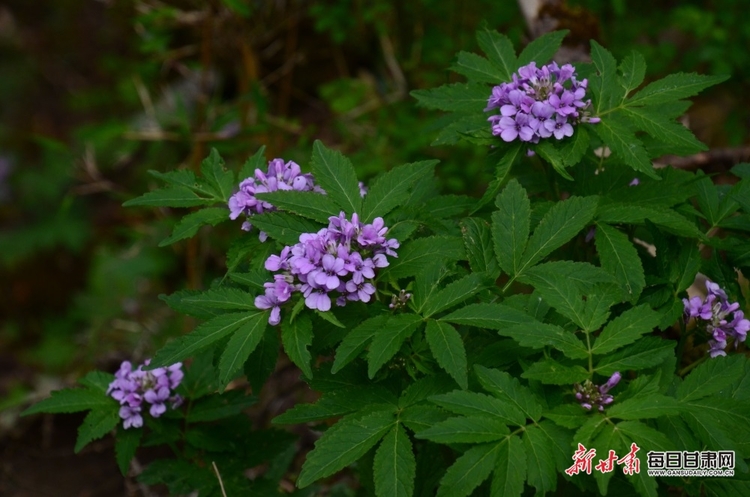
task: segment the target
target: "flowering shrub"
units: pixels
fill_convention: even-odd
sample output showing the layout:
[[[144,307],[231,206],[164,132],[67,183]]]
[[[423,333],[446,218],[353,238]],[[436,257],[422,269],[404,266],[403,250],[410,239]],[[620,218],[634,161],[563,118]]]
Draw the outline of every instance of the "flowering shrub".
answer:
[[[559,65],[549,63],[566,33],[550,33],[530,43],[518,56],[507,37],[482,29],[476,39],[487,57],[461,52],[452,68],[469,81],[412,93],[421,105],[447,112],[435,144],[465,142],[487,149],[494,175],[481,199],[438,194],[433,160],[396,166],[372,180],[365,195],[350,160],[315,141],[307,174],[293,162],[266,161],[261,149],[235,175],[213,150],[198,175],[185,170],[154,174],[168,185],[125,203],[134,206],[202,207],[183,217],[162,245],[189,238],[201,227],[244,215],[268,237],[263,241],[243,233],[227,254],[227,274],[203,291],[181,291],[163,298],[171,308],[201,320],[195,330],[166,344],[143,369],[86,375],[78,388],[57,392],[25,413],[90,411],[81,428],[76,450],[114,430],[119,467],[126,473],[139,445],[169,444],[176,456],[151,463],[137,478],[146,484],[165,483],[173,494],[278,495],[281,478],[313,493],[333,492],[329,478],[342,471],[355,472],[364,493],[380,496],[437,496],[556,494],[607,494],[611,479],[621,493],[653,497],[679,487],[687,495],[747,495],[750,448],[750,368],[746,356],[748,284],[750,228],[750,164],[736,165],[732,185],[717,186],[704,174],[652,166],[656,156],[694,153],[706,148],[676,120],[690,104],[683,100],[725,78],[681,73],[645,84],[644,58],[634,52],[619,62],[595,41],[590,44],[593,64]],[[273,372],[280,347],[301,372],[301,380],[322,395],[315,403],[297,405],[272,419],[275,426],[252,430],[244,412]],[[696,453],[700,450],[731,452],[736,478],[663,477],[646,474],[648,453]],[[308,452],[283,425],[314,426],[315,446]],[[709,279],[706,298],[686,296],[700,272]],[[174,364],[190,364],[181,383]],[[293,461],[299,451],[306,452],[300,468]]]

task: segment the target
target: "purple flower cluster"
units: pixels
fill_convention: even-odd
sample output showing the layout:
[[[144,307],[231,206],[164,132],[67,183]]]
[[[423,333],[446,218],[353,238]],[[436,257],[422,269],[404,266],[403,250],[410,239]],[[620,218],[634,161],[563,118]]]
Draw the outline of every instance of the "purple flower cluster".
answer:
[[[583,408],[590,410],[596,405],[599,411],[604,411],[604,406],[611,404],[614,400],[613,396],[607,393],[618,384],[621,378],[621,374],[615,371],[604,385],[598,386],[594,384],[589,380],[586,380],[583,385],[579,384],[575,384],[576,390],[575,397]]]
[[[179,406],[182,402],[182,398],[172,392],[180,383],[183,377],[182,364],[177,363],[165,368],[156,368],[145,372],[142,368],[151,362],[147,360],[134,371],[131,362],[124,361],[107,389],[107,393],[121,404],[119,415],[126,430],[131,427],[140,428],[143,424],[142,410],[144,401],[150,405],[149,412],[156,419],[167,410],[166,402],[170,402],[173,409]]]
[[[286,246],[279,255],[272,255],[265,261],[265,269],[280,273],[274,275],[274,280],[265,284],[265,294],[255,298],[255,306],[261,309],[272,309],[268,324],[275,325],[280,322],[280,305],[288,301],[295,291],[301,292],[308,308],[323,311],[330,311],[333,296],[338,306],[343,306],[349,301],[369,302],[376,290],[372,282],[377,268],[387,267],[389,263],[386,256],[397,257],[395,250],[400,246],[396,239],[386,239],[387,228],[382,218],[377,218],[370,224],[362,224],[355,212],[350,222],[342,211],[339,216],[329,217],[329,226],[315,233],[300,234],[299,242],[293,246]]]
[[[740,342],[744,342],[750,327],[750,321],[744,317],[744,313],[739,308],[739,303],[729,303],[726,293],[717,284],[706,280],[708,294],[705,300],[698,296],[683,300],[686,317],[696,318],[697,322],[704,325],[707,333],[713,338],[709,340],[709,353],[712,358],[719,356],[726,356],[727,337],[732,337],[736,347]]]
[[[597,123],[601,120],[597,117],[591,117],[587,111],[591,104],[591,100],[584,101],[588,82],[585,78],[579,82],[576,78],[575,68],[568,63],[560,67],[554,62],[537,69],[535,61],[513,73],[513,81],[494,87],[485,112],[497,108],[501,113],[488,118],[492,125],[492,135],[499,136],[506,142],[511,142],[517,139],[524,142],[537,143],[540,138],[548,138],[552,136],[559,140],[573,135],[573,126],[581,122]]]
[[[302,174],[299,165],[292,161],[284,163],[283,159],[278,158],[269,161],[266,174],[257,168],[253,177],[249,177],[240,183],[238,192],[231,196],[228,202],[230,213],[230,219],[234,220],[243,214],[248,217],[268,211],[276,210],[274,205],[256,198],[255,194],[281,190],[314,191],[325,195],[325,191],[315,184],[311,174]],[[249,231],[253,228],[249,221],[245,221],[242,226],[242,230]],[[261,232],[260,237],[261,241],[266,241],[266,234]]]

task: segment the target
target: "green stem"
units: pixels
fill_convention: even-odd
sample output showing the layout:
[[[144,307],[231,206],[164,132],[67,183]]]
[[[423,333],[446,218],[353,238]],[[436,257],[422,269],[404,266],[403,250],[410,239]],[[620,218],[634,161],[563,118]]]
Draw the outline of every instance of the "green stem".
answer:
[[[693,369],[701,364],[707,360],[710,356],[707,354],[691,364],[687,366],[678,372],[678,375],[682,377],[688,373]]]

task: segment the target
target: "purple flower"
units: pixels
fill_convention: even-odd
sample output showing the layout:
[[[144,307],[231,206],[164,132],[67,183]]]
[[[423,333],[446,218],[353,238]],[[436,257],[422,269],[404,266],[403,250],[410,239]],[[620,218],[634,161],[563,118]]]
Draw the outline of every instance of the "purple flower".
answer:
[[[639,178],[635,177],[629,184],[629,186],[637,186],[641,183],[640,182]]]
[[[704,299],[698,296],[694,296],[689,299],[683,299],[686,318],[695,318],[697,326],[712,338],[708,341],[710,358],[726,355],[725,349],[727,345],[727,340],[731,338],[736,348],[740,343],[745,341],[750,330],[750,321],[745,318],[743,311],[739,310],[740,305],[736,302],[730,304],[726,293],[717,283],[706,280],[707,295]]]
[[[599,411],[604,411],[604,406],[613,403],[614,397],[608,392],[618,384],[621,378],[621,374],[615,371],[605,384],[598,386],[587,380],[582,384],[575,384],[575,398],[584,409],[589,410],[596,406]]]

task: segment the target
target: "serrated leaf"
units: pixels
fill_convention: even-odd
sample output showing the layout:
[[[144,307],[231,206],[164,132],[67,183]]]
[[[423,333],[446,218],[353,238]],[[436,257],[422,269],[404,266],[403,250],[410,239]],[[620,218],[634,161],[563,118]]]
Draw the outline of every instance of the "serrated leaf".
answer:
[[[510,326],[522,323],[531,323],[536,322],[532,317],[521,311],[502,304],[482,303],[466,305],[465,306],[441,318],[440,321],[446,321],[456,324],[472,326],[496,330],[500,330]]]
[[[595,242],[600,259],[602,268],[614,276],[631,298],[631,301],[636,301],[645,286],[645,277],[641,261],[635,248],[626,235],[614,228],[602,223],[597,223]]]
[[[575,131],[572,137],[563,141],[562,146],[559,150],[559,154],[565,168],[566,167],[571,167],[579,163],[587,150],[590,142],[590,136],[584,127],[578,126]]]
[[[657,394],[632,398],[620,402],[615,402],[607,411],[608,416],[610,417],[628,420],[639,419],[646,419],[679,414],[683,409],[679,401],[675,398]]]
[[[627,106],[638,105],[648,105],[686,98],[694,95],[708,87],[722,82],[729,78],[728,76],[702,75],[694,73],[675,73],[649,84],[627,101]]]
[[[589,83],[589,87],[592,91],[594,97],[595,115],[612,108],[615,103],[620,101],[625,94],[625,90],[616,82],[616,72],[617,64],[615,59],[611,53],[594,40],[591,40],[591,57],[599,77],[592,77]],[[596,125],[598,127],[600,123]]]
[[[676,397],[680,400],[686,402],[712,395],[728,388],[743,376],[747,360],[744,356],[740,355],[725,357],[718,357],[701,364],[692,371],[677,388]]]
[[[681,147],[685,154],[694,153],[707,150],[707,146],[698,140],[688,128],[665,117],[658,106],[650,106],[645,108],[637,107],[631,107],[625,108],[622,112],[631,122],[635,128],[645,132],[664,143]]]
[[[331,372],[336,373],[339,371],[363,351],[374,335],[384,327],[390,316],[387,314],[382,314],[363,321],[346,336],[336,350],[336,356]]]
[[[472,82],[498,84],[504,82],[504,71],[492,64],[482,56],[472,53],[462,51],[457,54],[456,62],[449,68],[453,71],[464,76]],[[485,98],[489,98],[489,93],[487,93]]]
[[[494,255],[492,237],[489,225],[485,220],[478,218],[464,218],[460,224],[469,265],[473,273],[484,273],[493,278],[499,277],[500,269]]]
[[[377,496],[411,497],[414,490],[414,482],[416,474],[416,461],[409,438],[402,426],[398,423],[384,438],[374,457],[374,478],[375,492]]]
[[[375,385],[365,387],[361,386],[340,388],[326,393],[315,404],[297,404],[272,420],[273,424],[299,424],[330,419],[338,417],[359,411],[365,412],[373,409],[372,405],[378,407],[390,403],[393,395],[383,387]]]
[[[511,405],[521,411],[526,418],[530,418],[534,421],[538,421],[541,415],[542,407],[535,395],[526,387],[521,385],[519,381],[508,373],[494,369],[486,368],[480,365],[475,365],[474,369],[483,388],[502,400],[508,401]]]
[[[460,334],[449,324],[439,321],[429,320],[426,327],[425,336],[433,355],[440,366],[453,377],[462,389],[468,389],[466,352]]]
[[[107,409],[95,409],[89,412],[82,423],[79,427],[76,442],[74,449],[74,453],[78,453],[87,445],[94,440],[101,438],[110,432],[117,426],[120,421],[118,413],[118,407],[114,404],[110,404]]]
[[[169,342],[156,353],[150,365],[152,368],[168,366],[192,356],[196,353],[228,335],[246,323],[257,318],[258,314],[267,315],[267,311],[262,312],[248,312],[223,314],[201,324],[192,332]]]
[[[484,288],[483,279],[481,275],[475,274],[471,274],[449,284],[438,292],[433,297],[426,300],[422,309],[423,318],[427,318],[435,314],[449,309],[471,297],[480,291]]]
[[[313,336],[313,329],[311,319],[306,315],[302,315],[297,317],[294,321],[285,320],[282,326],[281,338],[284,349],[289,357],[302,371],[307,378],[312,378],[311,359],[311,355],[308,348],[312,342]]]
[[[153,176],[160,179],[170,185],[184,187],[188,188],[209,197],[212,195],[212,190],[205,182],[202,178],[196,178],[195,174],[190,169],[178,169],[162,173],[155,170],[149,170],[148,173]]]
[[[515,142],[503,151],[496,164],[494,177],[488,186],[485,192],[470,214],[473,214],[495,199],[509,173],[514,162],[521,152],[522,147],[520,142]],[[500,154],[501,152],[496,152],[496,154]]]
[[[625,90],[628,93],[640,86],[643,81],[645,76],[646,66],[645,60],[641,54],[635,51],[631,51],[631,53],[623,59],[619,67],[619,70],[621,74],[619,81],[621,85]]]
[[[616,349],[634,342],[644,334],[652,331],[660,323],[661,315],[655,311],[647,304],[643,304],[626,311],[619,316],[608,323],[597,338],[592,348],[592,354],[602,354],[610,352]]]
[[[384,329],[381,329],[373,338],[368,353],[368,375],[371,380],[380,368],[397,353],[404,341],[415,331],[417,327],[422,321],[420,316],[413,314],[401,314],[391,316],[388,320]]]
[[[229,274],[230,279],[235,282],[248,287],[253,290],[264,291],[264,285],[268,280],[268,273],[264,270],[257,270],[251,271],[245,273],[231,272]]]
[[[622,223],[643,225],[646,219],[670,232],[678,235],[703,239],[704,236],[695,224],[673,210],[665,207],[636,205],[624,203],[610,203],[599,208],[597,215],[597,221],[612,224],[622,224]]]
[[[568,241],[585,227],[592,219],[596,211],[599,197],[571,197],[565,201],[555,204],[543,217],[530,239],[526,248],[517,275],[539,262],[545,257]]]
[[[569,32],[569,30],[561,30],[547,33],[535,39],[525,47],[518,57],[517,66],[521,67],[526,65],[533,61],[537,63],[538,68],[550,61],[559,49],[563,39]]]
[[[479,443],[496,441],[505,438],[510,432],[507,426],[498,420],[486,417],[453,417],[436,424],[430,428],[419,433],[416,438],[426,439],[438,443],[446,444],[457,443]]]
[[[315,444],[315,448],[308,454],[297,482],[298,488],[303,488],[320,479],[332,475],[358,459],[374,446],[394,424],[394,414],[389,411],[381,410],[362,416],[349,416],[343,418],[327,431],[323,435]]]
[[[271,192],[257,193],[256,197],[271,204],[282,211],[287,211],[318,222],[326,224],[329,222],[329,217],[338,215],[340,211],[339,206],[326,195],[311,191],[281,190]]]
[[[457,237],[433,236],[412,241],[398,250],[398,258],[390,261],[389,266],[380,271],[382,275],[395,279],[416,275],[425,264],[437,260],[448,262],[466,258],[462,239]]]
[[[472,417],[489,417],[493,419],[498,419],[510,425],[521,426],[525,425],[526,417],[520,409],[511,403],[484,394],[459,390],[430,397],[430,401],[449,411],[462,415]]]
[[[197,233],[199,228],[205,225],[209,225],[214,226],[221,222],[229,219],[229,215],[227,209],[221,208],[205,208],[185,216],[178,222],[170,236],[159,243],[160,247],[169,245],[183,239],[192,237]]]
[[[455,119],[459,116],[450,116],[452,120],[441,129],[431,146],[454,144],[463,139],[479,144],[478,142],[490,142],[495,141],[491,133],[491,127],[488,123],[486,115],[482,113],[475,113]],[[485,135],[485,138],[474,138],[472,137]]]
[[[55,391],[51,392],[51,396],[33,405],[21,413],[21,416],[25,416],[38,413],[70,413],[93,409],[99,410],[106,409],[116,404],[116,401],[105,395],[88,389],[75,388]]]
[[[501,77],[500,81],[504,81],[508,82],[512,80],[512,76],[518,66],[515,51],[511,42],[507,37],[493,30],[484,28],[477,31],[476,37],[480,48],[484,52],[491,63],[495,66]]]
[[[257,309],[254,303],[254,298],[252,294],[235,288],[221,287],[199,292],[178,292],[169,296],[166,300],[169,304],[172,297],[179,296],[179,300],[180,306],[204,306],[219,309],[244,310],[252,311]]]
[[[398,407],[401,409],[417,404],[431,396],[446,392],[454,389],[454,384],[446,374],[433,374],[435,375],[426,376],[415,381],[403,390],[398,400]]]
[[[565,169],[566,165],[560,152],[549,140],[542,140],[534,148],[534,150],[539,156],[550,164],[555,170],[559,174],[564,178],[572,182],[573,178]]]
[[[339,152],[327,148],[317,139],[313,144],[312,165],[312,171],[316,181],[326,192],[328,196],[349,215],[360,212],[362,203],[357,179],[354,169],[349,159],[345,157]]]
[[[371,185],[368,193],[363,202],[362,212],[360,218],[364,223],[371,222],[374,218],[384,216],[396,207],[403,204],[408,198],[409,192],[419,180],[434,174],[434,168],[438,161],[432,160],[406,164],[396,167],[377,178]]]
[[[289,213],[281,212],[266,212],[262,214],[255,215],[250,218],[252,225],[265,232],[272,238],[286,245],[293,245],[299,242],[299,236],[303,233],[316,233],[322,226],[311,221]]]
[[[526,458],[519,455],[524,452],[522,440],[516,436],[509,436],[505,441],[500,444],[491,486],[491,497],[496,497],[517,496],[522,494],[526,477]]]
[[[139,197],[132,199],[123,203],[123,207],[139,206],[158,207],[193,207],[213,204],[215,200],[202,197],[192,190],[186,187],[175,186],[156,190],[144,194]]]
[[[239,370],[241,370],[250,355],[258,345],[262,338],[266,328],[267,322],[267,318],[265,314],[258,314],[252,319],[246,322],[234,332],[220,358],[219,363],[219,380],[222,385],[228,384]]]
[[[529,236],[531,207],[526,192],[517,180],[513,179],[506,186],[494,202],[498,210],[492,214],[492,235],[496,257],[501,269],[510,275],[516,275],[519,271],[523,254]]]
[[[487,105],[490,94],[491,93],[486,84],[476,83],[457,83],[445,85],[430,89],[412,91],[410,95],[416,98],[419,105],[427,108],[445,111],[462,112],[482,112]],[[493,80],[497,83],[503,80]]]
[[[589,377],[588,371],[581,366],[577,365],[569,366],[564,365],[550,358],[546,358],[541,361],[534,363],[525,371],[520,376],[527,379],[537,380],[544,384],[561,385],[570,385],[584,380]]]
[[[108,388],[111,383],[115,378],[113,374],[101,371],[91,371],[83,377],[78,379],[77,383],[87,388],[90,392],[94,393],[98,392],[105,395]]]
[[[140,443],[141,437],[143,433],[143,429],[134,428],[129,429],[118,429],[115,444],[115,450],[117,463],[122,475],[127,477],[129,470],[131,461],[135,456],[136,451]]]
[[[275,327],[267,327],[260,342],[245,362],[244,371],[250,385],[254,394],[258,394],[268,378],[274,371],[279,355],[279,341],[278,334]]]
[[[436,423],[446,420],[450,415],[448,412],[440,408],[433,406],[421,404],[408,407],[400,411],[399,416],[399,421],[416,434],[435,425]]]
[[[616,155],[626,164],[635,170],[641,172],[654,179],[659,179],[659,176],[654,172],[653,165],[641,141],[636,137],[634,132],[623,119],[615,114],[609,114],[602,118],[600,122],[592,127],[602,140],[611,150]]]
[[[584,320],[584,302],[577,285],[564,274],[549,271],[537,272],[526,275],[519,280],[523,282],[531,284],[539,292],[546,302],[554,308],[561,314],[569,319],[576,324],[583,330],[586,326]]]
[[[572,429],[579,428],[590,419],[586,414],[586,412],[579,404],[561,404],[549,411],[544,412],[543,416],[551,420],[560,426]]]
[[[616,424],[617,429],[630,440],[638,445],[641,450],[645,453],[649,451],[665,451],[674,450],[674,442],[662,433],[647,425],[638,421],[623,421]]]
[[[498,330],[499,335],[510,337],[517,341],[522,346],[537,349],[550,346],[560,351],[566,356],[572,359],[577,359],[586,358],[589,356],[587,347],[574,333],[566,330],[559,326],[547,323],[534,322],[530,323],[525,323]]]
[[[605,376],[610,375],[616,371],[638,370],[643,369],[661,364],[666,358],[673,354],[673,350],[676,344],[675,342],[661,339],[656,337],[644,337],[633,344],[626,347],[601,359],[594,369],[597,372]]]
[[[227,171],[224,166],[224,162],[215,148],[212,148],[209,156],[204,159],[201,164],[201,172],[203,177],[214,190],[216,199],[224,202],[228,201],[234,187],[234,175],[231,171]]]
[[[257,397],[247,395],[243,390],[231,390],[220,394],[212,394],[204,397],[194,402],[186,418],[189,423],[214,421],[236,415],[257,402]]]
[[[255,154],[249,157],[243,165],[238,174],[238,183],[248,178],[253,177],[256,169],[260,169],[261,171],[266,170],[268,163],[265,156],[265,146],[263,144]]]
[[[468,495],[487,478],[494,468],[500,449],[500,444],[481,444],[473,447],[460,456],[446,472],[440,482],[440,486],[437,493],[437,497],[464,497]]]
[[[555,462],[549,449],[549,439],[537,426],[533,425],[528,427],[524,432],[523,441],[526,454],[527,472],[527,483],[532,486],[541,494],[554,490],[556,488],[557,476],[555,468]]]

